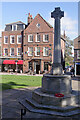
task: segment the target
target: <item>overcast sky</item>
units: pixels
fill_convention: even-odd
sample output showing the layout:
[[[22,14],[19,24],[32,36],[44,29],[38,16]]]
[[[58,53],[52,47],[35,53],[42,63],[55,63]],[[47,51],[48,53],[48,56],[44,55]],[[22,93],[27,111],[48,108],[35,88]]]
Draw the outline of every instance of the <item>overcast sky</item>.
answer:
[[[78,10],[79,12],[78,6],[79,6],[78,3],[79,2],[2,2],[2,5],[0,3],[0,7],[2,6],[2,12],[1,10],[2,16],[2,28],[0,25],[0,31],[4,30],[5,26],[5,24],[7,24],[12,22],[21,21],[27,24],[27,15],[25,14],[31,13],[33,17],[34,18],[38,13],[47,21],[54,27],[54,19],[51,18],[51,12],[54,11],[55,7],[60,7],[63,12],[64,10],[64,18],[61,19],[61,33],[62,35],[65,29],[65,31],[67,36],[71,39],[73,40],[74,38],[78,36]],[[0,35],[1,37],[1,33]]]

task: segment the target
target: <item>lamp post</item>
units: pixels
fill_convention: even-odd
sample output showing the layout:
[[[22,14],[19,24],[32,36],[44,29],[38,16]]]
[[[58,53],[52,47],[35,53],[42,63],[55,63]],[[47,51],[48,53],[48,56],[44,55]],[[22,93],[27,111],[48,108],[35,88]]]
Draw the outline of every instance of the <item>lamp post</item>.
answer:
[[[16,64],[16,75],[17,73],[17,64],[18,60],[15,60]]]

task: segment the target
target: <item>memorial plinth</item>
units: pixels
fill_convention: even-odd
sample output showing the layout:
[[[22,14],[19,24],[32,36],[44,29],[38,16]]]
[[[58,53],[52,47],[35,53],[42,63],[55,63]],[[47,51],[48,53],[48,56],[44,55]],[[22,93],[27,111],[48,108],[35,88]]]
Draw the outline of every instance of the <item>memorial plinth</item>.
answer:
[[[43,76],[42,81],[42,91],[48,93],[52,94],[50,93],[54,94],[57,93],[61,93],[67,95],[65,94],[70,94],[72,90],[71,87],[71,77],[66,75],[49,75],[47,74]]]
[[[31,98],[25,98],[27,99],[23,102],[21,102],[29,111],[41,113],[54,115],[59,116],[71,116],[80,113],[79,108],[78,94],[77,94],[72,91],[71,82],[71,77],[66,75],[63,75],[62,71],[63,71],[61,63],[61,50],[60,29],[60,20],[63,16],[64,18],[64,12],[60,10],[59,6],[58,8],[54,8],[56,9],[51,13],[51,17],[55,19],[54,37],[54,60],[50,74],[47,74],[43,75],[42,82],[42,87],[34,90],[32,93],[32,94]]]

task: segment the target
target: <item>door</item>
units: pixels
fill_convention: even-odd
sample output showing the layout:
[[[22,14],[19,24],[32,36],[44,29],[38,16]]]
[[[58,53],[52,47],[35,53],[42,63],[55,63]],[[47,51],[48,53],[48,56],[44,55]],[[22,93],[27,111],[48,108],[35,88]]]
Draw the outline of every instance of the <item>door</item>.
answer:
[[[40,65],[36,65],[36,73],[39,74],[40,69]]]
[[[80,65],[77,65],[76,68],[76,75],[80,75]]]

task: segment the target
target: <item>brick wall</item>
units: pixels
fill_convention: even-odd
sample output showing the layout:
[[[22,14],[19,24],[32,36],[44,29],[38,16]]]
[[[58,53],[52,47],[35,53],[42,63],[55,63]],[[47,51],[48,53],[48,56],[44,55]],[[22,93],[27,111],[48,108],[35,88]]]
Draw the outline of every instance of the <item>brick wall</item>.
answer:
[[[23,50],[23,54],[24,62],[23,67],[24,65],[23,70],[25,73],[25,70],[28,71],[28,62],[34,59],[34,60],[39,59],[41,60],[41,71],[45,70],[44,69],[44,62],[50,62],[51,59],[53,63],[53,52],[54,44],[53,46],[54,42],[54,30],[52,26],[50,25],[38,14],[29,25],[24,31],[24,35]],[[49,47],[49,50],[50,48],[52,49],[50,50],[49,51],[49,55],[51,53],[52,56],[43,56],[43,51],[43,47]],[[28,51],[28,47],[33,47],[33,55],[32,57],[29,57],[28,54],[25,54],[26,51]],[[34,51],[35,51],[35,47],[40,47],[40,48],[42,51],[40,52],[40,56],[35,56],[35,52]],[[49,36],[49,41],[47,42],[43,42],[43,36],[44,34],[48,34]],[[33,35],[33,42],[29,43],[31,42],[28,42],[28,35],[31,34]],[[36,42],[36,35],[39,34],[41,38],[41,41],[40,42]],[[64,51],[65,45],[63,40],[61,40],[61,45],[63,53]],[[51,67],[49,66],[48,68],[50,72]],[[40,27],[37,27],[37,24],[40,24]]]
[[[21,44],[17,44],[17,35],[22,35],[21,31],[3,31],[2,34],[2,56],[5,57],[10,57],[10,48],[14,48],[14,57],[16,57],[17,53],[17,48],[20,48],[21,46]],[[10,44],[10,35],[15,35],[15,43],[14,44]],[[3,54],[4,52],[4,48],[8,48],[8,56],[4,56]],[[8,36],[8,44],[4,44],[4,36]]]

